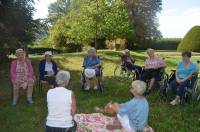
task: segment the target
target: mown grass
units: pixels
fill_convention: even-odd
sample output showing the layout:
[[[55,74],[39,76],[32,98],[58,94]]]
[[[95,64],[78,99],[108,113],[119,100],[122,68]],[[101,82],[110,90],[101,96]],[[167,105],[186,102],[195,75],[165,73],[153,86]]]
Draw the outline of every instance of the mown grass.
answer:
[[[59,65],[60,70],[69,70],[71,73],[71,80],[69,88],[75,92],[77,98],[78,108],[78,113],[90,113],[94,112],[94,107],[97,106],[101,107],[105,105],[108,101],[113,101],[123,102],[128,100],[132,97],[128,90],[130,85],[131,81],[120,82],[116,80],[113,75],[114,68],[119,62],[119,55],[122,52],[104,51],[97,51],[103,60],[104,69],[105,85],[105,92],[103,93],[91,91],[87,93],[81,90],[81,80],[80,82],[82,67],[82,60],[85,53],[78,53],[58,55],[54,56]],[[9,67],[9,63],[0,65],[0,127],[0,132],[44,132],[45,126],[45,119],[47,112],[46,99],[41,97],[38,92],[38,88],[36,86],[34,93],[34,99],[35,103],[31,106],[25,104],[25,98],[26,96],[24,91],[21,91],[20,102],[16,107],[11,106],[11,87],[8,74]],[[175,107],[171,107],[167,101],[160,99],[156,93],[153,93],[148,99],[150,105],[149,124],[158,132],[200,132],[200,107],[199,102],[192,102],[182,105]],[[171,53],[163,52],[159,52],[160,56],[165,57],[167,64],[167,71],[169,72],[170,69],[174,69],[176,64],[181,58],[180,53],[170,52]],[[146,54],[143,52],[135,52],[131,54],[137,59],[136,64],[140,65],[144,65],[144,62]],[[37,68],[38,62],[41,58],[38,56],[30,56],[33,61],[34,68],[36,73],[38,73]],[[199,55],[192,58],[195,60],[199,58]]]

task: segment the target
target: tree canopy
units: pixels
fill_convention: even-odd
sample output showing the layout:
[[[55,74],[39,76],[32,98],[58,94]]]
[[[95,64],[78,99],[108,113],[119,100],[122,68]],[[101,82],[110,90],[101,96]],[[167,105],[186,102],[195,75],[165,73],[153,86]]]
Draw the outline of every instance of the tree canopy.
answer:
[[[91,0],[73,0],[70,5],[68,14],[64,16],[55,23],[50,31],[50,43],[54,44],[57,46],[59,46],[72,43],[79,44],[88,44],[94,42],[95,37],[99,38],[112,39],[119,37],[123,38],[129,35],[135,33],[132,31],[134,31],[131,23],[129,19],[125,5],[121,0],[110,1],[106,0],[99,0],[95,1]]]
[[[0,0],[0,44],[1,46],[0,55],[4,55],[8,54],[18,47],[26,47],[27,44],[34,39],[35,35],[36,34],[34,34],[37,29],[36,26],[37,28],[36,22],[32,19],[34,9],[33,4],[33,0]]]

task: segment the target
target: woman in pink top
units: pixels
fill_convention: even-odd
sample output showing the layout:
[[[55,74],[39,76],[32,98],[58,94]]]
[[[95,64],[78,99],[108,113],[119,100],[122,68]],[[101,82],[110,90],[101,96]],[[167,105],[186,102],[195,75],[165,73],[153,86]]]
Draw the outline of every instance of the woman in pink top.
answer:
[[[17,49],[16,52],[16,56],[17,58],[11,62],[11,66],[10,73],[11,79],[13,86],[13,105],[16,105],[18,100],[19,94],[19,92],[20,88],[27,89],[27,102],[28,104],[32,104],[33,103],[32,98],[33,87],[34,81],[33,69],[32,66],[31,61],[25,58],[25,51],[24,53],[23,49]]]
[[[165,66],[165,64],[161,57],[155,55],[154,50],[152,49],[147,49],[148,58],[146,60],[144,70],[142,74],[141,80],[145,81],[150,80],[149,88],[148,89],[146,93],[146,94],[150,94],[151,89],[153,86],[155,82],[156,81],[160,80],[161,75],[160,74],[163,69]]]

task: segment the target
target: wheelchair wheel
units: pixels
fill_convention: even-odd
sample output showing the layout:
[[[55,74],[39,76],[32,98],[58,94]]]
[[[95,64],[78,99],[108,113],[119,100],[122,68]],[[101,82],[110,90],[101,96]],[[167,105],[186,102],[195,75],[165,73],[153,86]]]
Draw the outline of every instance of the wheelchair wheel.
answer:
[[[194,84],[192,90],[192,98],[195,100],[200,100],[200,78],[197,78],[197,79]]]
[[[98,81],[98,86],[101,93],[103,93],[104,89],[103,81],[101,80]]]
[[[135,73],[133,71],[129,71],[129,70],[125,68],[120,65],[119,65],[115,67],[114,71],[114,75],[117,80],[121,81],[128,80],[130,78],[132,78],[134,81],[135,77]]]

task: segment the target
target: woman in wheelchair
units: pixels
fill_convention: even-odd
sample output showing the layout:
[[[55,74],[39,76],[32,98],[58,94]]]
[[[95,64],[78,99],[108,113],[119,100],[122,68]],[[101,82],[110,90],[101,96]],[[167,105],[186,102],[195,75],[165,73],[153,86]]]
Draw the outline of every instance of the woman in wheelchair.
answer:
[[[133,71],[131,70],[136,70],[137,72],[136,73],[136,77],[138,77],[137,79],[139,79],[139,75],[141,73],[142,69],[142,67],[135,65],[134,66],[135,60],[130,54],[130,51],[127,49],[125,49],[124,53],[121,58],[121,64],[122,66],[127,68],[128,70]]]
[[[177,69],[175,75],[175,79],[172,81],[171,86],[176,95],[176,98],[172,101],[169,103],[174,106],[174,105],[178,105],[181,101],[182,98],[184,97],[186,88],[189,84],[190,80],[192,77],[192,75],[198,71],[197,65],[194,63],[190,61],[191,56],[191,52],[190,52],[187,51],[182,53],[182,61],[179,62],[177,66]]]
[[[155,55],[154,50],[152,49],[147,49],[148,58],[146,59],[145,66],[142,73],[141,78],[141,80],[145,81],[150,80],[150,83],[148,88],[146,92],[146,95],[149,95],[153,86],[155,82],[155,81],[159,81],[161,78],[160,72],[161,73],[162,73],[164,69],[165,65],[165,63],[161,57]]]
[[[84,90],[89,90],[90,88],[90,80],[93,80],[94,86],[94,90],[97,90],[98,88],[98,77],[100,77],[101,71],[100,72],[101,65],[99,57],[96,54],[96,49],[92,47],[92,49],[91,47],[88,51],[88,55],[84,57],[83,68],[84,66],[84,74],[83,74],[85,77],[87,85]]]

